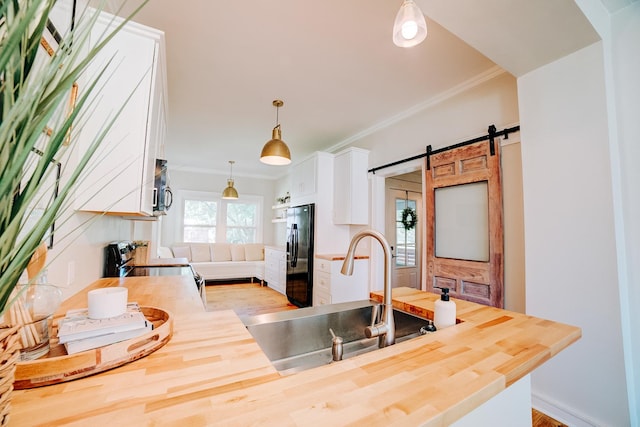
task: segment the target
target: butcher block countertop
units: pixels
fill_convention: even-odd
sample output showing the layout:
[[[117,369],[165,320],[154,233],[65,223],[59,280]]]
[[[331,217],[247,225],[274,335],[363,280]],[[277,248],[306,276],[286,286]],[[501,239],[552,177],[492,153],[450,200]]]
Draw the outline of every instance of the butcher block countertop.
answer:
[[[458,419],[500,392],[581,337],[580,328],[462,301],[456,301],[460,323],[447,329],[346,360],[284,377],[276,371],[233,311],[206,312],[191,278],[176,276],[101,279],[65,302],[60,311],[86,306],[86,291],[107,286],[126,286],[129,290],[129,300],[170,311],[175,319],[173,337],[165,346],[144,358],[107,372],[73,381],[34,389],[15,391],[13,395],[10,426],[36,425],[185,426],[225,425],[242,426],[252,425],[293,426],[325,425],[409,426],[413,425],[444,426]],[[398,287],[394,292],[394,306],[430,317],[437,295]]]
[[[322,259],[330,261],[342,261],[346,258],[346,254],[317,254],[316,253],[315,258]],[[362,255],[356,254],[353,259],[369,259],[369,255]]]

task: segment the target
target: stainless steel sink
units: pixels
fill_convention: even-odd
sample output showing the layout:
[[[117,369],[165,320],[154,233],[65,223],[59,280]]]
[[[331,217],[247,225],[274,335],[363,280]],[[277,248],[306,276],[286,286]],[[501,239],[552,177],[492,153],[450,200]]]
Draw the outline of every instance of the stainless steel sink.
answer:
[[[373,307],[379,304],[373,300],[360,301],[320,306],[254,316],[243,318],[244,324],[277,370],[282,374],[286,375],[332,362],[332,337],[330,329],[338,336],[343,337],[343,359],[378,349],[378,338],[365,338],[364,329],[372,323]],[[427,320],[394,309],[397,343],[421,335],[420,329],[428,324]]]

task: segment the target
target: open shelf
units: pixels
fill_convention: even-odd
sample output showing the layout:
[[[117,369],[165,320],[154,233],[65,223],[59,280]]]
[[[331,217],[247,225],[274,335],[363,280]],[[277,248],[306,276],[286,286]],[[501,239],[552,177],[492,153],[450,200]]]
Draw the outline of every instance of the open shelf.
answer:
[[[273,205],[272,208],[274,211],[277,210],[286,210],[291,205],[288,203],[283,204]],[[286,222],[286,211],[285,214],[283,218],[277,217],[272,219],[272,223],[281,223]]]
[[[285,209],[291,206],[290,205],[289,203],[285,203],[287,204],[283,204],[273,205],[272,208],[273,210],[284,209]]]

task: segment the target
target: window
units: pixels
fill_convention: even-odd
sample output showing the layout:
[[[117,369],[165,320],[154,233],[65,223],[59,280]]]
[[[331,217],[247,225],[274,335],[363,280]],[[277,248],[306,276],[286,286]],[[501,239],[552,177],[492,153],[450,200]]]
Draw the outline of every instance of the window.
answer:
[[[256,243],[262,240],[261,216],[262,212],[262,197],[253,196],[245,196],[238,200],[225,200],[212,193],[188,192],[183,192],[183,241],[192,242],[201,242]]]
[[[191,242],[215,242],[216,230],[217,203],[213,201],[193,200],[184,200],[183,229],[183,233],[184,241]]]
[[[402,221],[403,217],[403,212],[405,208],[410,208],[415,212],[417,208],[415,200],[409,200],[397,198],[395,202],[396,206],[396,256],[395,258],[397,267],[412,267],[416,266],[416,228],[415,226],[409,230],[406,230]]]
[[[256,227],[257,207],[257,203],[250,203],[228,202],[226,216],[226,241],[232,243],[252,243],[256,242]]]
[[[489,206],[488,181],[481,181],[472,183],[436,188],[434,192],[435,202],[435,257],[487,262],[489,262]]]

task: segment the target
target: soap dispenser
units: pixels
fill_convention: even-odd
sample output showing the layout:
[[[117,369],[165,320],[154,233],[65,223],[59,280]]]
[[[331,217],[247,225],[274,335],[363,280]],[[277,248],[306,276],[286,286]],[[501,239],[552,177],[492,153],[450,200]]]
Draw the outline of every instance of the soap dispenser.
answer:
[[[435,302],[434,319],[434,323],[437,329],[440,330],[449,326],[455,325],[456,321],[456,306],[454,302],[449,299],[449,288],[439,287],[434,287],[440,289],[441,289],[441,298]]]

